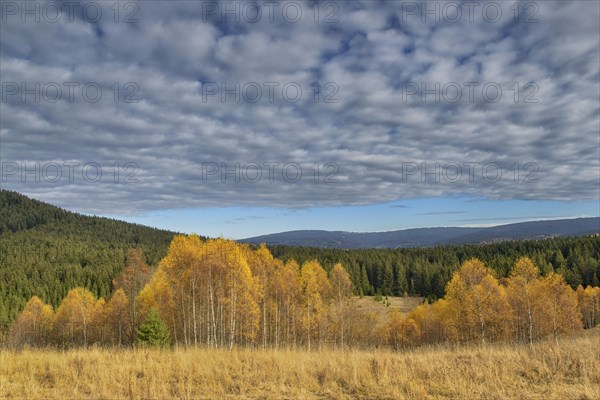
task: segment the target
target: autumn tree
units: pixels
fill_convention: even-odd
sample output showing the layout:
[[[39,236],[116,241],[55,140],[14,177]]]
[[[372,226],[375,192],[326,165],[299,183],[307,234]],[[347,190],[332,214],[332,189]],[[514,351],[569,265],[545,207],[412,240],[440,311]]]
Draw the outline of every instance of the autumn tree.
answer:
[[[67,295],[63,300],[56,312],[54,323],[56,337],[60,339],[61,343],[81,344],[87,347],[88,341],[88,334],[90,330],[90,326],[95,313],[96,300],[93,294],[85,288],[76,288],[69,291]]]
[[[166,275],[162,285],[164,293],[168,292],[169,281],[173,295],[177,320],[174,333],[180,332],[185,345],[197,345],[203,341],[210,346],[227,346],[231,348],[236,342],[251,343],[256,339],[259,314],[257,303],[258,296],[258,286],[249,267],[244,247],[232,241],[221,239],[209,240],[203,243],[196,235],[186,236],[181,235],[174,238],[167,255],[160,263]],[[150,293],[144,293],[140,298],[151,299]]]
[[[546,277],[541,279],[535,289],[535,295],[541,300],[543,305],[541,308],[542,315],[541,319],[543,323],[540,330],[543,336],[552,336],[558,343],[558,338],[562,335],[570,335],[582,329],[581,315],[578,308],[576,293],[566,282],[563,276],[555,273],[551,273]]]
[[[326,272],[317,261],[308,261],[302,265],[301,272],[300,287],[304,313],[303,319],[308,350],[311,350],[311,341],[314,331],[317,330],[317,336],[320,345],[322,337],[322,319],[326,312],[327,299],[330,293],[331,287]]]
[[[113,280],[113,286],[114,290],[123,289],[124,292],[128,299],[130,318],[129,326],[135,327],[141,322],[137,314],[137,310],[136,297],[151,277],[150,267],[145,263],[142,251],[141,249],[136,248],[130,250],[126,260],[125,267],[122,272],[117,278]],[[133,334],[133,330],[129,333]]]
[[[259,320],[259,308],[256,300],[258,296],[258,286],[252,274],[249,266],[242,250],[240,246],[234,242],[230,241],[222,241],[218,244],[224,246],[224,265],[226,281],[226,303],[228,307],[227,312],[229,315],[229,348],[232,349],[237,338],[241,342],[252,342],[256,337]]]
[[[88,332],[87,333],[87,344],[105,344],[109,341],[110,331],[109,319],[107,318],[106,311],[106,303],[105,299],[101,297],[102,298],[97,299],[93,305],[91,315]]]
[[[214,266],[205,262],[204,266],[207,270],[203,272],[201,260],[206,256],[206,247],[197,235],[178,235],[172,240],[166,257],[161,261],[159,269],[163,268],[165,275],[163,282],[163,289],[167,286],[167,282],[172,282],[173,301],[177,308],[177,322],[173,334],[177,336],[176,330],[180,331],[180,336],[185,345],[197,345],[201,339],[200,304],[203,300],[204,293],[208,298],[208,289],[210,288],[211,307],[214,314],[214,292],[212,276]],[[146,291],[145,296],[149,297],[150,293]],[[214,335],[207,335],[207,339]],[[203,288],[204,282],[207,287]],[[146,300],[151,303],[151,299]],[[210,328],[214,327],[211,323]]]
[[[454,302],[443,298],[436,301],[432,304],[421,304],[409,313],[409,317],[416,322],[419,327],[420,335],[420,342],[428,344],[460,341],[461,335],[457,321],[459,315],[459,311],[455,306]]]
[[[173,332],[175,340],[177,339],[175,308],[175,302],[173,288],[163,267],[162,266],[157,269],[150,281],[138,295],[137,300],[138,314],[145,319],[152,308],[156,309],[160,316],[170,327],[171,332]]]
[[[104,307],[103,320],[103,325],[107,332],[107,336],[106,340],[113,345],[122,346],[130,335],[130,330],[134,328],[130,325],[129,302],[127,297],[123,289],[117,289],[112,295]]]
[[[413,346],[419,343],[420,335],[420,327],[414,319],[405,317],[397,310],[393,310],[383,332],[383,338],[389,346],[396,350],[402,348]]]
[[[576,290],[579,309],[583,320],[584,328],[588,329],[594,327],[600,323],[600,287],[593,287],[588,285],[584,290],[580,284]]]
[[[268,307],[273,304],[273,295],[272,282],[273,276],[277,263],[264,243],[255,251],[250,251],[246,252],[249,265],[252,273],[256,280],[257,287],[256,288],[259,301],[260,311],[260,323],[261,327],[260,334],[263,349],[266,348],[269,338],[269,319]]]
[[[295,345],[297,340],[298,320],[298,316],[300,305],[300,268],[298,264],[295,260],[291,260],[285,264],[280,263],[275,270],[272,280],[272,287],[275,304],[275,347],[279,347],[281,343]]]
[[[461,336],[461,341],[477,340],[483,343],[500,339],[506,336],[507,330],[506,322],[509,318],[510,310],[505,291],[500,285],[490,270],[479,259],[470,259],[464,263],[459,271],[455,272],[451,280],[446,287],[446,299],[450,302],[450,306],[453,310],[452,319]]]
[[[533,344],[535,330],[539,322],[540,314],[540,306],[539,299],[535,294],[535,290],[539,277],[539,270],[530,258],[524,257],[517,260],[508,280],[507,291],[507,297],[513,313],[515,342],[521,342],[526,341]]]
[[[339,339],[340,346],[343,347],[345,335],[347,328],[347,320],[352,311],[352,307],[349,302],[349,299],[352,295],[352,282],[349,275],[346,271],[342,264],[338,263],[334,265],[334,266],[330,274],[331,292],[334,303],[332,312],[335,322],[337,335]]]
[[[346,347],[355,346],[366,346],[368,347],[380,345],[380,342],[373,327],[377,325],[378,321],[378,315],[372,311],[366,311],[361,308],[353,307],[350,312],[345,321],[346,330],[344,336],[344,343]]]
[[[45,304],[38,296],[33,296],[27,303],[25,307],[18,317],[13,323],[9,334],[12,339],[13,344],[17,345],[21,345],[25,344],[35,346],[42,346],[50,342],[50,336],[53,322],[54,314],[52,306]]]

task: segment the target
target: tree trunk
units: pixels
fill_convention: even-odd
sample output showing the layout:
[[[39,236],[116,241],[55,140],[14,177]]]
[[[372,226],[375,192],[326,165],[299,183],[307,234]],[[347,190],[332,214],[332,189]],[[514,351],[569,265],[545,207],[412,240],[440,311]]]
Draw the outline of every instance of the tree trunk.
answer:
[[[195,280],[195,277],[192,281],[192,308],[193,320],[194,340],[194,344],[196,348],[198,345],[197,325],[196,304]]]
[[[311,316],[310,307],[308,307],[307,310],[307,336],[308,350],[310,353],[311,347]]]

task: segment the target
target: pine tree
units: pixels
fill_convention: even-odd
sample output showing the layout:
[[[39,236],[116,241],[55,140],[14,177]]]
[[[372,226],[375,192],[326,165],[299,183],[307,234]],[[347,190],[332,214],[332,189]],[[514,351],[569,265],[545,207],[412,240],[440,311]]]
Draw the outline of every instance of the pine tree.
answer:
[[[169,347],[171,343],[170,334],[166,325],[159,315],[157,309],[152,308],[148,314],[147,318],[137,331],[136,344],[144,346],[157,347]]]

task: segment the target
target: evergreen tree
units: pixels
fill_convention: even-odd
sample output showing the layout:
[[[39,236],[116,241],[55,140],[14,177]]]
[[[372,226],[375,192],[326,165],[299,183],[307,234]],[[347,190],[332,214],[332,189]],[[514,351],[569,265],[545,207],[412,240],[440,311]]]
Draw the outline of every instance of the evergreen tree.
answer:
[[[166,325],[159,315],[156,309],[152,307],[144,323],[139,328],[137,331],[136,344],[144,346],[157,347],[169,347],[171,343],[170,334]]]

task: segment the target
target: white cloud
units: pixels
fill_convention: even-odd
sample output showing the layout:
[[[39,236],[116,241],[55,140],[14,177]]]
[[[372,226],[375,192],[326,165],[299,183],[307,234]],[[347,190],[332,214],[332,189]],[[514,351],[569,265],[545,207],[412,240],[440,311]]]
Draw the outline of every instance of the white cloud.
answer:
[[[514,23],[506,6],[502,20],[494,25],[484,20],[434,23],[412,18],[404,24],[400,2],[338,2],[337,23],[315,23],[307,2],[300,22],[292,23],[279,16],[270,24],[265,15],[259,23],[221,21],[219,14],[207,17],[198,3],[183,1],[139,3],[136,25],[112,22],[111,10],[105,7],[102,21],[21,22],[20,16],[10,16],[1,25],[0,39],[3,91],[0,156],[3,163],[97,162],[109,178],[113,162],[137,164],[136,183],[69,181],[20,183],[20,175],[10,176],[3,186],[83,211],[134,213],[165,208],[241,205],[252,206],[297,207],[379,203],[403,198],[468,194],[497,199],[546,199],[577,200],[598,198],[599,145],[599,5],[594,2],[538,2],[537,24]],[[403,181],[402,163],[500,163],[503,168],[534,162],[538,183],[513,182],[510,178],[491,183],[482,178],[457,182],[424,183],[415,178]],[[303,176],[297,183],[284,182],[280,169],[274,182],[268,180],[266,167],[260,182],[203,180],[202,164],[209,162],[246,165],[250,163],[301,163]],[[77,82],[82,86],[92,81],[101,85],[103,96],[97,104],[84,99],[79,87],[74,101],[47,102],[5,92],[7,82],[34,84]],[[433,87],[437,84],[479,82],[473,102],[464,86],[461,100],[455,103],[417,93],[406,100],[407,83]],[[264,88],[258,102],[234,101],[232,94],[222,103],[220,93],[203,98],[203,85],[213,82],[231,87],[255,82]],[[480,89],[488,82],[502,86],[502,98],[496,103],[485,102]],[[294,103],[284,98],[283,86],[292,83],[300,86],[303,97]],[[317,80],[323,85],[316,103],[312,84]],[[278,82],[270,102],[266,82]],[[113,102],[115,81],[119,84],[120,102]],[[519,103],[514,103],[514,83],[519,83]],[[323,179],[333,173],[337,183],[323,183]],[[133,103],[122,102],[127,94],[140,101]],[[537,88],[524,89],[529,82],[536,82]],[[315,175],[314,163],[320,163],[319,176]],[[522,102],[528,95],[538,103]],[[338,169],[323,166],[332,161]],[[338,102],[325,103],[327,96]],[[130,81],[137,86],[124,89]]]

